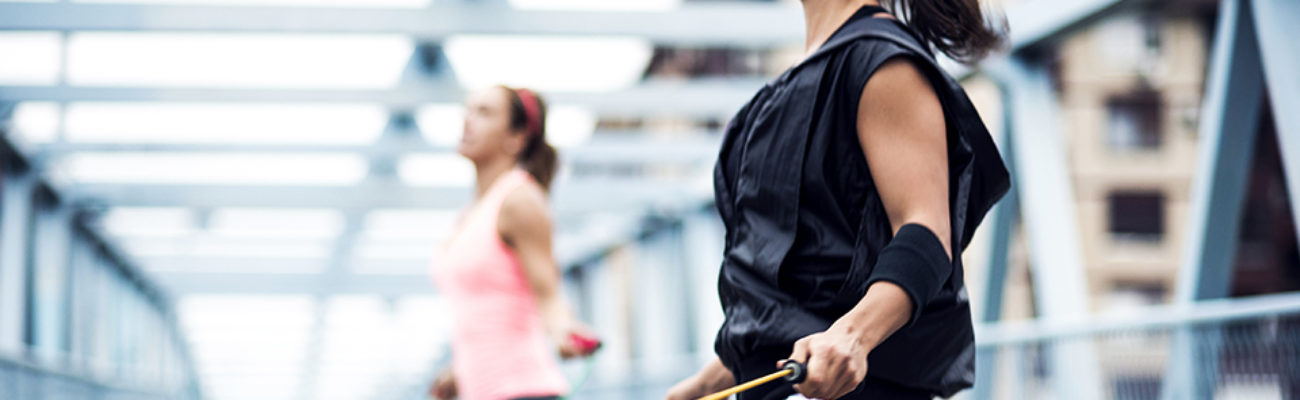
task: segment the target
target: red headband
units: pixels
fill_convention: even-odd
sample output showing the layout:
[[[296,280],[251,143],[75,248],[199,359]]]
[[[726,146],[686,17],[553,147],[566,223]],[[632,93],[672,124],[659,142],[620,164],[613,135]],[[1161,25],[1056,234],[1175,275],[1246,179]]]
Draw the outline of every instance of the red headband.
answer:
[[[516,89],[514,92],[520,99],[524,109],[525,113],[527,128],[526,134],[531,135],[541,135],[541,129],[540,104],[535,94],[531,91],[527,89]]]

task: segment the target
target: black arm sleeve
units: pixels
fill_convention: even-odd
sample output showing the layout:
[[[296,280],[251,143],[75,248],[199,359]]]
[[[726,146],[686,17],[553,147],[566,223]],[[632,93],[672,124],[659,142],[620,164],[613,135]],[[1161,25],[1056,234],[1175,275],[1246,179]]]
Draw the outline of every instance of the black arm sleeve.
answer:
[[[883,248],[868,278],[867,287],[879,281],[886,281],[898,285],[906,292],[912,303],[912,314],[906,325],[911,325],[921,314],[922,310],[939,291],[950,277],[953,269],[950,261],[939,238],[927,228],[918,224],[908,224],[901,227],[890,243]]]

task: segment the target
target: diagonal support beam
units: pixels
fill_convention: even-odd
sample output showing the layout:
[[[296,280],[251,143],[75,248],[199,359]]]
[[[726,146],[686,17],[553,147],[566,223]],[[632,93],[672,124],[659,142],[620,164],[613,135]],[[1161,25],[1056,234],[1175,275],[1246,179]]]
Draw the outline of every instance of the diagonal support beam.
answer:
[[[1297,34],[1296,21],[1300,20],[1300,0],[1254,0],[1254,19],[1257,30],[1258,44],[1267,93],[1272,105],[1272,114],[1277,128],[1279,148],[1283,163],[1294,224],[1300,228],[1300,212],[1293,212],[1300,209],[1300,131],[1300,98],[1300,51],[1297,51],[1295,40]]]
[[[1038,62],[1017,58],[994,61],[988,71],[1003,85],[1010,112],[1010,162],[1020,189],[1016,191],[1028,241],[1035,300],[1040,319],[1046,321],[1077,321],[1090,315],[1090,307],[1072,186],[1067,164],[1061,124],[1056,115],[1059,106],[1048,70]],[[1063,398],[1101,398],[1099,366],[1091,341],[1067,341],[1054,344],[1050,349],[1050,368],[1058,374],[1052,381],[1054,394]]]
[[[1256,37],[1248,0],[1224,0],[1221,6],[1217,32],[1208,75],[1200,125],[1199,164],[1189,203],[1188,243],[1185,249],[1175,302],[1186,304],[1199,300],[1228,297],[1231,280],[1231,266],[1235,251],[1239,220],[1262,103],[1262,69]]]
[[[1243,202],[1264,94],[1259,48],[1249,0],[1223,0],[1220,5],[1218,25],[1210,62],[1200,125],[1199,165],[1189,202],[1188,238],[1174,303],[1186,306],[1198,301],[1229,297],[1232,284],[1232,272]],[[1171,353],[1162,390],[1162,399],[1209,398],[1215,394],[1221,334],[1216,330],[1196,331],[1186,328],[1175,331],[1171,346]]]

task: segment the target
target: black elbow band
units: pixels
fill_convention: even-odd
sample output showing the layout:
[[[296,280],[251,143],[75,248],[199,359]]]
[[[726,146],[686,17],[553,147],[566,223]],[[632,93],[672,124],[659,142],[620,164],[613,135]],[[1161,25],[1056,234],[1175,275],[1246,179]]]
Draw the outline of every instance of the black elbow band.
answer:
[[[952,265],[939,238],[926,227],[916,224],[903,225],[888,245],[883,248],[868,278],[867,287],[877,282],[884,281],[896,284],[907,294],[912,302],[912,314],[907,324],[908,326],[919,317],[924,307],[940,290],[951,275]]]

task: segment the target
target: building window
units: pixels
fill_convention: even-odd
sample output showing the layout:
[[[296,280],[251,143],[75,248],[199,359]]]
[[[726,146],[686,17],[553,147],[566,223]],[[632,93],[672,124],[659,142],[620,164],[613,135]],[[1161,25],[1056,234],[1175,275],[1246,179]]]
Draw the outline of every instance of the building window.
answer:
[[[1154,305],[1164,303],[1168,292],[1165,284],[1160,282],[1123,281],[1114,283],[1111,291],[1108,296],[1109,308],[1116,309],[1133,308]]]
[[[1133,241],[1159,241],[1164,237],[1165,203],[1165,198],[1163,194],[1158,192],[1117,192],[1111,194],[1108,199],[1109,211],[1109,228],[1112,238],[1116,240]]]
[[[1111,98],[1107,103],[1108,115],[1108,127],[1107,140],[1110,147],[1115,150],[1122,151],[1147,151],[1159,149],[1162,142],[1162,107],[1159,94],[1151,91],[1144,91]]]

